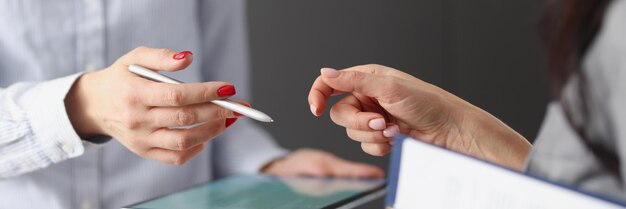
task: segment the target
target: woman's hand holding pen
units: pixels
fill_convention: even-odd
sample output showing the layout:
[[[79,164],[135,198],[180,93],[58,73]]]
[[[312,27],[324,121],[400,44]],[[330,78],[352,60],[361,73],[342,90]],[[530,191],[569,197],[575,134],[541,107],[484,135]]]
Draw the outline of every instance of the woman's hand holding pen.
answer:
[[[210,103],[211,100],[227,98],[235,94],[235,86],[225,82],[214,82],[179,84],[175,85],[150,81],[128,72],[128,65],[135,64],[149,68],[170,71],[182,70],[191,64],[193,56],[191,52],[178,52],[168,49],[159,49],[139,47],[120,58],[106,69],[84,75],[76,81],[66,99],[66,105],[70,119],[75,129],[83,139],[96,135],[107,135],[115,138],[130,150],[140,156],[171,164],[183,164],[204,149],[204,143],[214,138],[235,122],[238,116],[233,112]],[[198,123],[204,123],[188,129],[170,127],[189,126]]]
[[[327,68],[321,70],[322,75],[317,78],[313,85],[308,98],[312,113],[317,116],[321,115],[326,107],[326,103],[331,95],[346,93],[345,97],[332,106],[330,111],[331,119],[337,124],[345,127],[349,137],[360,142],[363,150],[371,155],[386,155],[391,149],[393,135],[399,132],[433,144],[517,169],[522,169],[531,146],[524,138],[492,115],[444,90],[397,70],[388,67],[377,65],[363,65],[339,71]]]

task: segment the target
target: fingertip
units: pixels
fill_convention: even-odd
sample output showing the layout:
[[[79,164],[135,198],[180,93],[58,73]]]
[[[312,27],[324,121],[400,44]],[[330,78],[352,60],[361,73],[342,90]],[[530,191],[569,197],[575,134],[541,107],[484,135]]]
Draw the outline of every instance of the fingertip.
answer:
[[[390,138],[396,136],[399,131],[399,129],[398,125],[392,125],[383,130],[383,135],[388,138]]]
[[[126,66],[133,64],[139,65],[156,71],[160,70],[169,71],[174,71],[181,70],[187,67],[192,61],[193,57],[191,51],[186,51],[178,52],[173,50],[169,48],[152,48],[141,46],[134,49],[128,53],[116,60],[115,64],[120,64]]]
[[[316,116],[321,116],[326,108],[326,104],[331,96],[334,90],[324,82],[322,76],[316,77],[316,79],[309,92],[308,98],[308,102],[312,113]]]
[[[318,117],[321,116],[325,108],[325,104],[326,102],[324,96],[319,92],[315,91],[310,94],[308,99],[310,110],[312,114]]]
[[[230,97],[235,95],[236,93],[236,89],[234,85],[230,84],[227,84],[222,86],[217,89],[217,95],[220,97]]]
[[[319,116],[317,112],[317,107],[313,105],[310,105],[310,110],[313,115],[318,116]]]
[[[330,78],[335,78],[339,76],[340,72],[335,69],[331,68],[322,68],[320,71],[320,72],[323,77]]]
[[[374,118],[376,119],[371,119],[368,123],[368,125],[371,129],[376,130],[383,130],[387,127],[386,122],[384,118]]]
[[[192,57],[193,55],[194,54],[190,51],[181,51],[183,52],[179,52],[173,55],[172,58],[175,60],[182,60],[188,57]]]
[[[239,118],[227,118],[225,121],[225,128],[228,128],[234,124],[238,119]]]
[[[166,63],[170,63],[166,66],[162,67],[162,70],[171,71],[176,71],[184,69],[190,65],[193,61],[193,53],[190,51],[181,51],[170,56],[170,60]]]

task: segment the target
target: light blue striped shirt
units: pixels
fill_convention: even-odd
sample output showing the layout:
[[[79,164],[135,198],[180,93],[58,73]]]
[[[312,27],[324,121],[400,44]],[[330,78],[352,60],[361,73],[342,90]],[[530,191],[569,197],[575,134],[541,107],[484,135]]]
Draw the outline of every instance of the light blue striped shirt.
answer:
[[[64,98],[73,83],[83,72],[105,68],[125,53],[140,45],[178,50],[194,51],[194,63],[186,70],[171,75],[186,82],[220,80],[234,83],[239,91],[238,98],[247,98],[249,90],[249,72],[243,0],[180,0],[176,1],[156,0],[55,0],[0,0],[0,93],[0,194],[0,208],[84,208],[115,208],[171,192],[224,175],[256,172],[264,163],[287,153],[273,142],[270,136],[247,119],[241,120],[223,135],[209,143],[202,154],[183,166],[170,166],[136,156],[115,140],[99,145],[90,144],[80,139],[73,129],[66,113]]]

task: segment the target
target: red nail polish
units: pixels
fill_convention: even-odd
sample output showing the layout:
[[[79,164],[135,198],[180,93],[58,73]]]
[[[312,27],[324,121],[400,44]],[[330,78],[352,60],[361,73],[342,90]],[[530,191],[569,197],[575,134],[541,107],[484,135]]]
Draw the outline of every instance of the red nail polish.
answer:
[[[221,87],[217,90],[217,92],[218,96],[222,97],[226,97],[235,95],[236,94],[236,90],[234,86],[232,85],[226,85]]]
[[[227,118],[225,121],[225,127],[227,128],[229,127],[236,122],[238,118]]]
[[[240,117],[245,115],[242,114],[237,112],[233,112],[236,117]]]
[[[193,53],[189,51],[183,51],[178,53],[173,56],[173,59],[177,60],[181,60],[188,56],[188,55],[192,55]]]

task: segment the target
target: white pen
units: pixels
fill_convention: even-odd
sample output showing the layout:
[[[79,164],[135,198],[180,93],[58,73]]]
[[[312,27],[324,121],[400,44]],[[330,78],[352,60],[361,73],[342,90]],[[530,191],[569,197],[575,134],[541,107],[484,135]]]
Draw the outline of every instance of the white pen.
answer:
[[[212,100],[211,102],[219,106],[224,108],[241,114],[256,120],[263,122],[275,122],[272,118],[266,114],[262,112],[238,103],[227,99],[221,100]],[[183,82],[177,80],[158,73],[154,71],[150,70],[138,65],[129,65],[129,71],[133,73],[143,77],[151,80],[165,83],[176,84],[182,84]]]

